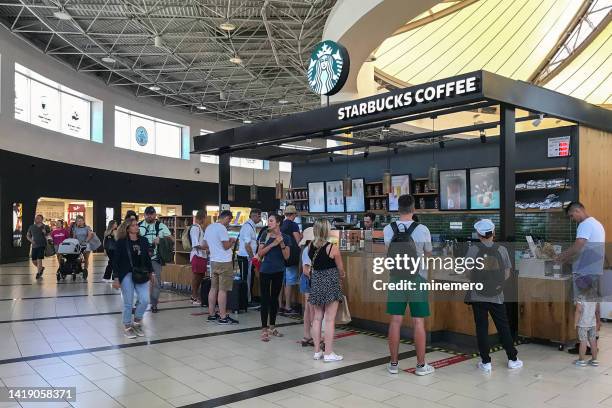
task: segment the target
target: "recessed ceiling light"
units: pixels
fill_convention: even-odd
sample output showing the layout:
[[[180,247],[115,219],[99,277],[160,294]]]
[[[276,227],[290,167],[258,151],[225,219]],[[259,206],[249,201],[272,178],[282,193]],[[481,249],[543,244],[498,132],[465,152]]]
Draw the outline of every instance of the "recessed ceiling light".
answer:
[[[202,105],[198,105],[200,106],[197,106],[197,109],[201,110],[205,110],[207,109],[206,106]]]
[[[109,56],[105,57],[102,57],[101,61],[108,63],[115,63],[116,61],[115,59]]]
[[[147,89],[154,91],[159,91],[161,88],[159,86],[153,85],[151,86]]]
[[[237,54],[229,59],[229,61],[235,64],[241,64],[242,62],[242,60]]]
[[[228,21],[221,23],[219,27],[223,30],[226,31],[232,31],[236,29],[236,25]]]
[[[288,104],[289,102],[289,101],[285,99],[281,99],[277,102],[280,104],[285,105],[283,104]]]
[[[252,121],[248,119],[244,119],[243,122],[245,124],[251,124],[252,122]]]
[[[70,20],[71,18],[70,14],[62,10],[58,11],[55,11],[53,14],[55,17],[61,20]]]
[[[163,43],[162,38],[160,35],[156,35],[154,38],[154,43],[155,47],[163,47]]]

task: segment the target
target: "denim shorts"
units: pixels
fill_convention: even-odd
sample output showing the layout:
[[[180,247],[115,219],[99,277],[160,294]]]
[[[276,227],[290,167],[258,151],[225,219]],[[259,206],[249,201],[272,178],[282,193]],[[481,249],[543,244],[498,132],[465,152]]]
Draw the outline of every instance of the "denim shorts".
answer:
[[[285,268],[285,280],[284,282],[286,286],[291,286],[296,285],[300,282],[298,282],[299,274],[298,267],[297,265],[295,266],[289,266]]]
[[[310,281],[308,277],[304,274],[302,274],[300,280],[300,287],[299,289],[301,294],[310,293]]]

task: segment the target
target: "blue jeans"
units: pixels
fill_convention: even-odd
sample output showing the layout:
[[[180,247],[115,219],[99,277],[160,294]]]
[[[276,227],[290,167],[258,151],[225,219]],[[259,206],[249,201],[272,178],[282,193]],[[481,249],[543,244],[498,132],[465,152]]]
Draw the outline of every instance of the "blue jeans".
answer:
[[[132,279],[132,274],[128,273],[121,282],[121,289],[123,301],[123,312],[122,316],[124,325],[130,325],[132,322],[132,310],[134,298],[134,292],[136,292],[138,302],[137,303],[134,319],[138,321],[142,319],[145,311],[146,311],[149,301],[149,282],[139,284],[135,284]]]

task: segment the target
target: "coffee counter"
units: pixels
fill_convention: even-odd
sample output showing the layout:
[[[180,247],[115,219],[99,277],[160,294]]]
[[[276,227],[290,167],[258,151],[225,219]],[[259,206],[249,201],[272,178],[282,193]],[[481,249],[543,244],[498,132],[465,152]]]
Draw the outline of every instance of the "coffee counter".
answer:
[[[384,245],[373,244],[372,251],[342,252],[346,274],[344,282],[344,292],[347,298],[354,326],[386,333],[389,316],[386,312],[387,292],[380,290],[375,290],[373,285],[376,280],[388,282],[388,273],[378,275],[373,272],[374,257],[385,257]],[[456,337],[475,336],[475,328],[471,306],[467,305],[463,302],[465,291],[436,291],[429,294],[431,316],[426,319],[426,329],[429,339],[435,341],[460,340]],[[453,274],[446,270],[429,270],[429,278],[439,282],[468,282],[466,276]],[[411,335],[412,327],[412,322],[407,313],[403,326],[403,335]],[[496,330],[490,319],[489,334],[495,334]]]
[[[519,335],[530,338],[542,339],[563,345],[573,342],[576,336],[573,326],[573,308],[571,300],[571,280],[568,276],[562,278],[519,276],[518,282],[519,324]],[[374,258],[386,256],[384,244],[374,244],[368,251],[342,252],[346,275],[343,289],[347,298],[354,325],[366,329],[386,333],[389,317],[386,311],[387,291],[374,289],[374,281],[388,282],[388,273],[378,275],[373,272]],[[430,341],[461,342],[476,336],[472,308],[464,303],[465,290],[432,292],[429,293],[430,315],[426,320],[426,330]],[[430,269],[429,280],[439,282],[469,283],[468,277],[463,274],[457,274],[450,270],[440,270]],[[403,336],[412,336],[412,322],[407,311],[403,326]],[[489,335],[496,334],[495,326],[489,317]]]

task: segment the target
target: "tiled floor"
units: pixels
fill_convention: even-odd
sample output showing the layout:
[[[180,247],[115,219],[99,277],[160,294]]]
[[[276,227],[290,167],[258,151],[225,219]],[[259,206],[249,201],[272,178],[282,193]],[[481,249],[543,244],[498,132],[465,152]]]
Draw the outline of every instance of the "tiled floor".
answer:
[[[493,353],[494,372],[489,376],[476,371],[474,359],[438,369],[434,375],[421,378],[404,372],[396,376],[388,375],[383,365],[387,354],[386,340],[359,334],[338,338],[335,349],[346,357],[341,363],[327,364],[312,360],[311,349],[305,349],[295,342],[301,337],[301,327],[292,320],[280,318],[285,336],[266,343],[259,342],[258,315],[255,311],[239,315],[240,325],[229,327],[207,324],[200,308],[190,306],[184,295],[164,293],[160,314],[145,314],[145,342],[124,339],[120,322],[121,296],[107,284],[100,282],[106,259],[98,255],[93,262],[93,274],[89,281],[56,285],[53,261],[48,260],[44,282],[38,283],[32,278],[35,272],[27,263],[0,265],[0,386],[76,386],[77,403],[0,403],[0,407],[144,407],[210,407],[217,406],[265,408],[372,407],[468,408],[539,407],[603,408],[612,406],[612,328],[604,324],[601,341],[601,367],[572,367],[572,356],[551,347],[530,344],[519,346],[519,354],[526,364],[523,369],[512,372],[505,369],[504,352]],[[448,353],[432,352],[427,354],[429,362],[451,357]],[[413,367],[415,358],[411,357],[401,361],[403,368]],[[402,345],[401,351],[412,355],[412,346]]]

